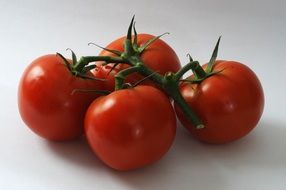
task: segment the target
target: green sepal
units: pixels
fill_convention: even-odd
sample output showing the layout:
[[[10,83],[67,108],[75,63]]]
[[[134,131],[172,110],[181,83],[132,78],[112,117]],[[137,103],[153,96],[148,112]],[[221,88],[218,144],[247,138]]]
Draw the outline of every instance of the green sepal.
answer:
[[[165,33],[164,33],[158,36],[156,36],[147,41],[147,42],[138,48],[138,52],[141,53],[149,46],[158,39],[167,34],[170,34],[167,32]]]
[[[115,63],[112,67],[107,74],[108,76],[116,67],[117,65],[118,67],[119,63]]]
[[[157,72],[154,72],[149,75],[141,79],[134,84],[133,83],[132,87],[136,87],[137,86],[141,83],[155,75]]]
[[[193,62],[194,61],[189,52],[187,55],[188,59],[189,57],[189,62]]]
[[[207,65],[207,67],[205,71],[207,72],[205,73],[211,73],[213,69],[214,64],[216,60],[218,54],[218,50],[221,37],[222,36],[220,36],[213,51],[211,58]]]
[[[68,51],[71,51],[72,55],[72,66],[76,66],[77,64],[77,58],[74,52],[72,52],[74,51],[69,48],[65,49]]]
[[[85,79],[93,80],[102,81],[106,81],[106,79],[98,78],[90,76],[87,75],[76,71],[71,72],[75,75],[73,76],[79,77]]]
[[[135,15],[133,15],[132,19],[129,26],[127,34],[127,39],[131,41],[132,39],[132,32],[134,21]]]
[[[206,73],[206,76],[203,78],[199,78],[195,77],[194,79],[182,79],[178,81],[182,82],[187,82],[193,84],[198,84],[200,83],[209,77],[210,77],[217,74],[221,73],[224,69],[222,69],[218,71],[213,71],[209,73]]]
[[[133,49],[134,47],[137,51],[138,47],[138,35],[135,27],[135,23],[134,21],[133,30],[134,34],[133,45]]]
[[[64,62],[65,66],[67,67],[69,71],[72,71],[72,69],[70,64],[65,57],[61,54],[60,53],[56,53],[57,56],[61,56],[60,57]]]
[[[106,51],[114,54],[118,56],[121,56],[122,52],[119,51],[106,48],[103,47],[94,43],[88,43],[88,45],[94,45]]]

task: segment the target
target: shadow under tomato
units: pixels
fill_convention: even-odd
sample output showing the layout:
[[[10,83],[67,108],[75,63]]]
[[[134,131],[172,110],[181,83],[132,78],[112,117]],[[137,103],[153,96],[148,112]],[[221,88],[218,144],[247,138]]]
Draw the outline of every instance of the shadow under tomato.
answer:
[[[89,146],[85,138],[86,137],[80,137],[82,138],[76,140],[65,142],[57,142],[45,141],[49,149],[61,159],[63,159],[79,166],[82,167],[92,170],[93,168],[96,172],[99,169],[104,169],[105,165],[100,161],[92,151]]]
[[[74,141],[61,143],[55,142],[48,142],[46,143],[50,150],[60,158],[77,165],[80,167],[89,171],[91,175],[102,171],[104,176],[109,178],[132,189],[183,189],[210,189],[217,190],[232,189],[228,184],[232,184],[233,180],[240,177],[240,173],[246,173],[248,176],[261,170],[268,171],[286,167],[286,152],[284,147],[286,143],[286,124],[263,119],[259,124],[250,134],[240,140],[228,144],[218,145],[213,145],[202,143],[196,140],[181,126],[178,127],[176,138],[174,144],[166,155],[159,161],[149,166],[136,170],[124,172],[119,172],[108,167],[101,162],[92,151],[84,138]],[[263,180],[270,174],[264,173],[260,175],[264,175]]]
[[[262,120],[255,129],[250,134],[239,140],[228,144],[218,145],[213,145],[202,143],[192,138],[186,130],[179,126],[175,142],[172,148],[163,159],[156,163],[141,169],[127,172],[111,172],[113,177],[133,189],[191,189],[212,189],[216,190],[231,189],[230,184],[237,178],[241,177],[240,172],[249,172],[249,175],[261,170],[265,171],[274,170],[282,167],[286,167],[286,152],[284,147],[286,143],[286,124],[264,120]],[[266,173],[262,173],[264,179],[271,174]]]

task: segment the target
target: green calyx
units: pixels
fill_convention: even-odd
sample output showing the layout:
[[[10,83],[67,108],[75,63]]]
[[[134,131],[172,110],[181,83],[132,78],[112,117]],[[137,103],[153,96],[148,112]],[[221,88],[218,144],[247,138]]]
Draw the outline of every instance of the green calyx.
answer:
[[[120,55],[124,58],[127,56],[132,56],[130,55],[136,56],[140,56],[144,51],[147,47],[148,47],[154,42],[163,36],[170,33],[167,32],[162,34],[158,36],[156,36],[147,41],[146,43],[140,46],[138,44],[138,35],[135,27],[134,16],[133,16],[129,26],[128,29],[127,36],[124,45],[124,53],[123,53]],[[133,34],[134,32],[134,36]]]
[[[215,64],[218,53],[219,44],[220,42],[221,36],[220,36],[213,51],[212,55],[209,62],[208,63],[206,69],[203,69],[199,63],[198,61],[193,61],[192,57],[188,54],[190,62],[187,64],[189,69],[191,69],[194,75],[194,79],[188,80],[190,79],[181,80],[181,81],[193,83],[200,83],[206,79],[207,78],[216,74],[220,73],[222,71],[213,71],[214,64]]]
[[[70,63],[62,54],[58,53],[56,54],[62,58],[63,60],[65,65],[71,73],[73,75],[77,77],[83,78],[86,79],[95,80],[104,81],[104,79],[97,78],[90,76],[92,75],[87,75],[87,72],[95,68],[97,66],[93,65],[88,65],[88,63],[83,61],[78,62],[75,54],[72,50],[68,48],[67,50],[71,51],[72,55],[72,62]]]
[[[178,72],[174,73],[170,72],[163,75],[146,66],[141,59],[141,54],[154,42],[167,33],[155,37],[151,39],[144,44],[139,46],[138,43],[138,36],[135,28],[134,15],[129,26],[126,38],[124,44],[124,51],[122,52],[106,48],[93,44],[99,47],[114,54],[114,56],[83,56],[78,61],[74,52],[70,50],[72,53],[72,63],[69,63],[61,54],[57,54],[62,57],[67,67],[73,75],[85,78],[91,78],[86,75],[87,71],[96,68],[95,64],[89,64],[99,61],[105,64],[113,64],[110,72],[119,64],[127,64],[129,67],[119,72],[115,75],[115,90],[118,90],[126,88],[132,88],[147,79],[150,79],[168,94],[181,109],[190,122],[198,129],[201,129],[205,127],[203,123],[197,115],[192,110],[183,97],[180,91],[179,86],[182,81],[193,83],[198,83],[213,75],[219,73],[216,71],[212,71],[217,57],[220,38],[219,38],[210,60],[205,70],[200,65],[198,61],[194,61],[189,54],[189,63],[182,67]],[[134,84],[125,83],[126,77],[133,73],[138,73],[144,77],[144,78],[138,81]],[[182,79],[184,74],[190,70],[192,70],[195,76],[192,80],[187,79],[187,80]]]

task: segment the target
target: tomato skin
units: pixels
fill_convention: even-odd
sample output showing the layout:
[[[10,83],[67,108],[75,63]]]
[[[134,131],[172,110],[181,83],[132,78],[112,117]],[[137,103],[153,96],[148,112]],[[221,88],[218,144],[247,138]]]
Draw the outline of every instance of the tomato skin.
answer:
[[[143,62],[146,66],[159,73],[163,75],[168,72],[177,72],[181,67],[179,59],[174,50],[166,43],[162,39],[158,39],[144,50],[140,57]],[[107,82],[104,82],[106,87],[104,88],[107,90],[114,91],[114,76],[120,71],[130,66],[125,64],[121,64],[116,67],[113,72],[109,73],[111,68],[113,64],[109,64],[104,66],[101,62],[96,63],[97,67],[93,72],[95,75],[95,77],[103,78],[107,79]],[[116,50],[122,52],[124,51],[124,42],[126,37],[124,36],[110,43],[106,48],[109,49]],[[148,34],[138,34],[137,38],[138,46],[145,44],[149,40],[155,36]],[[126,82],[132,83],[136,83],[138,81],[143,78],[143,77],[138,74],[132,74],[126,78]],[[115,56],[114,54],[108,51],[104,50],[100,54],[100,56]],[[151,81],[147,80],[141,84],[156,86]]]
[[[32,62],[23,73],[18,90],[18,105],[20,114],[23,120],[30,129],[43,138],[50,140],[61,141],[74,139],[82,134],[83,130],[83,121],[85,113],[89,105],[98,95],[94,93],[73,92],[74,89],[100,89],[98,82],[73,76],[64,64],[63,60],[59,56],[52,54],[40,57]],[[90,72],[89,75],[93,75]]]
[[[158,160],[168,151],[172,144],[176,133],[176,117],[172,106],[167,96],[159,90],[153,87],[140,85],[132,89],[127,89],[116,91],[104,97],[101,97],[95,100],[88,109],[85,119],[85,131],[87,139],[91,147],[98,157],[107,165],[117,170],[129,170],[139,168],[152,163]]]
[[[217,61],[214,66],[214,71],[222,71],[218,74],[216,74],[206,79],[199,84],[191,84],[183,83],[180,90],[184,98],[188,104],[198,115],[202,120],[206,127],[203,129],[195,129],[193,125],[185,118],[180,109],[176,105],[176,112],[179,119],[185,128],[196,138],[204,142],[216,144],[225,143],[239,139],[249,133],[257,124],[263,112],[264,104],[264,97],[262,87],[254,72],[252,71],[246,66],[240,63],[232,61]]]

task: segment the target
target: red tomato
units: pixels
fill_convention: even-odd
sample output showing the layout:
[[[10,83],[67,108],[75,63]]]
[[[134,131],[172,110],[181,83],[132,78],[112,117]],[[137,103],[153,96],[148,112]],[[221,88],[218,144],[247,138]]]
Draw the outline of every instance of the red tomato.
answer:
[[[155,87],[141,85],[131,89],[125,89],[116,91],[104,97],[101,97],[95,100],[88,109],[85,119],[85,128],[86,136],[91,147],[100,159],[109,166],[118,170],[128,170],[142,167],[158,160],[166,153],[172,144],[175,136],[176,126],[176,119],[174,111],[168,97],[162,92]]]
[[[249,133],[257,124],[262,114],[264,106],[264,97],[262,87],[254,72],[253,72],[246,66],[240,63],[232,61],[217,61],[214,66],[214,71],[221,71],[220,73],[209,77],[199,84],[195,84],[183,83],[181,87],[181,93],[189,105],[198,115],[202,120],[206,127],[203,129],[196,129],[183,115],[178,106],[176,106],[176,110],[178,117],[185,128],[187,128],[194,137],[202,141],[216,144],[221,143],[225,143],[239,139]]]
[[[163,75],[168,72],[177,72],[181,67],[180,62],[176,54],[172,48],[166,43],[162,39],[158,39],[144,50],[140,57],[143,62],[146,66],[159,73]],[[102,65],[102,63],[98,62],[97,67],[93,72],[95,75],[95,77],[108,79],[106,83],[105,81],[106,90],[114,91],[114,77],[119,71],[128,67],[128,65],[124,64],[118,65],[114,71],[109,74],[111,68],[112,68],[113,64],[109,64],[105,66]],[[110,43],[106,48],[108,49],[115,50],[122,52],[124,51],[124,42],[126,37],[122,37]],[[138,38],[137,42],[139,47],[154,37],[149,34],[138,34]],[[127,77],[126,82],[135,83],[143,77],[137,74],[133,74]],[[114,54],[104,50],[99,54],[102,56],[115,56]],[[150,81],[146,81],[144,84],[151,85]]]
[[[98,95],[94,93],[72,92],[76,89],[82,89],[86,90],[95,89],[100,89],[98,82],[73,76],[59,56],[55,55],[45,55],[33,61],[24,72],[19,85],[18,94],[18,103],[20,114],[22,118],[29,128],[33,130],[37,134],[46,139],[60,141],[73,139],[81,135],[83,130],[83,121],[85,113],[89,105]]]

